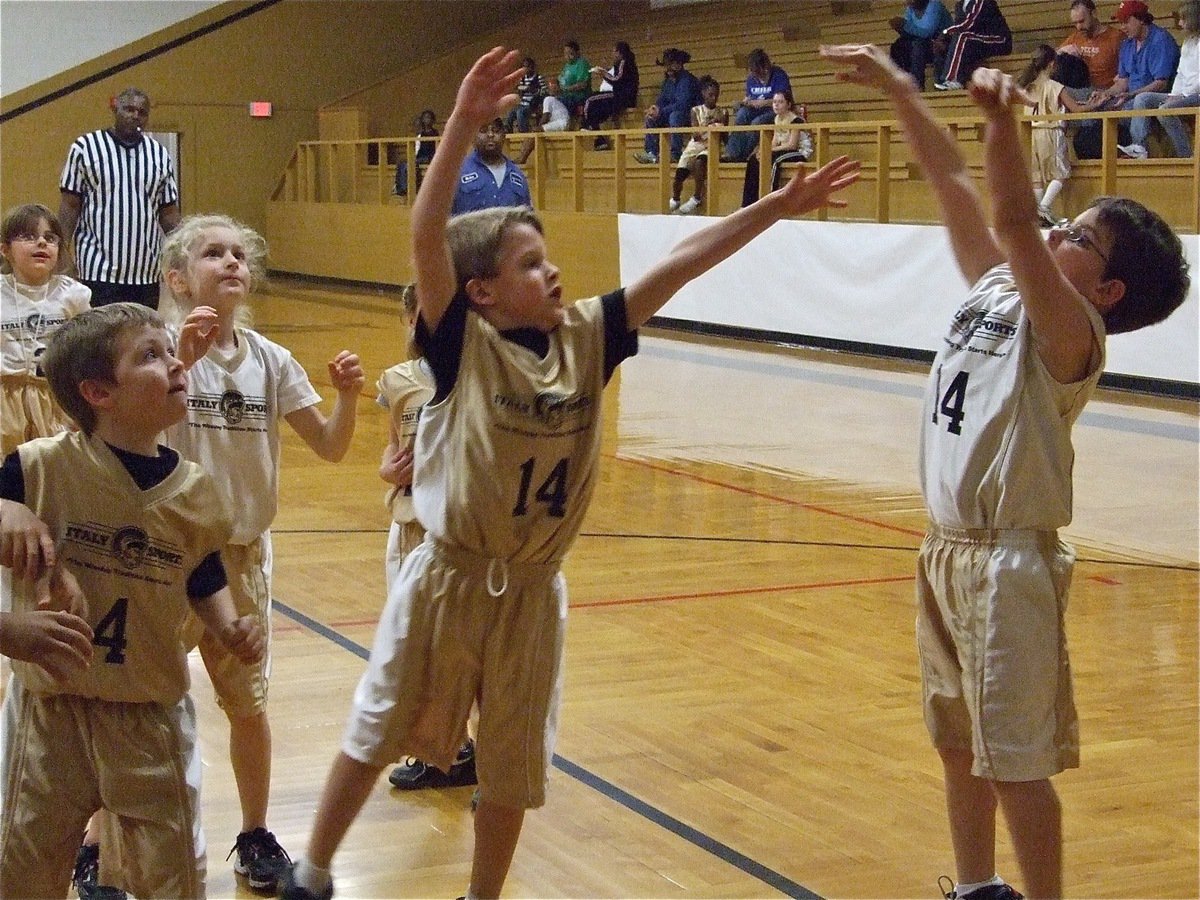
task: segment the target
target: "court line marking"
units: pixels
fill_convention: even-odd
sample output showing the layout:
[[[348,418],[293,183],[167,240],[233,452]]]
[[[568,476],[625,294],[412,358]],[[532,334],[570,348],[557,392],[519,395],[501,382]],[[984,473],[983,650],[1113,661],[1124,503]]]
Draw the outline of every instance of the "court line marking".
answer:
[[[749,488],[745,488],[722,481],[688,472],[684,470],[646,460],[617,455],[605,454],[606,457],[625,463],[644,467],[685,478],[701,483],[722,488],[747,495],[778,502],[795,507],[850,521],[921,538],[925,536],[925,531],[881,522],[865,517],[843,512],[794,499]]]
[[[800,900],[821,900],[820,896],[796,882],[629,793],[592,772],[554,753],[552,765],[560,771],[627,809],[773,888],[786,896]],[[364,660],[370,658],[368,650],[323,623],[276,599],[272,607],[289,618]]]
[[[814,371],[807,368],[799,361],[791,365],[752,359],[729,359],[709,351],[657,346],[647,339],[637,356],[694,363],[717,368],[868,391],[873,393],[895,395],[918,399],[924,397],[925,385],[913,385],[860,375]],[[1085,410],[1076,422],[1080,425],[1142,436],[1151,436],[1200,444],[1200,426],[1157,421],[1094,411]],[[762,351],[738,347],[732,352],[748,354]],[[652,340],[667,341],[671,339],[657,337]]]

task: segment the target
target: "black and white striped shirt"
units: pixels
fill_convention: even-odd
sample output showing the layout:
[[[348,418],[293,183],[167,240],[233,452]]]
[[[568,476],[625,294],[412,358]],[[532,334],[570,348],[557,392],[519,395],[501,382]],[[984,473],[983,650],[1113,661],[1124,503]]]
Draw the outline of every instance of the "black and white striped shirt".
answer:
[[[123,284],[151,284],[159,281],[159,263],[163,236],[158,220],[159,209],[178,202],[179,194],[172,162],[168,150],[145,134],[134,147],[122,146],[108,129],[82,135],[71,144],[60,180],[60,190],[80,195],[83,204],[74,235],[76,261],[81,280]]]

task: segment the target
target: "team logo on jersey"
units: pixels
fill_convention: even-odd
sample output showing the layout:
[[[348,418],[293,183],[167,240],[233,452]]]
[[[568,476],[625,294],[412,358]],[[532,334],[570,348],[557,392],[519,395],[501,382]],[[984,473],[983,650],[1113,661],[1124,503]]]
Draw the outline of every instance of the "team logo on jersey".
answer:
[[[245,413],[246,401],[244,396],[240,391],[228,390],[222,396],[220,402],[220,413],[228,424],[237,424],[241,422]]]
[[[952,330],[968,343],[978,337],[982,340],[997,345],[1010,341],[1017,335],[1018,325],[1001,314],[965,305],[956,312],[952,326]]]
[[[134,569],[140,567],[146,555],[149,545],[149,538],[145,531],[135,526],[126,526],[115,531],[112,536],[111,549],[112,554],[126,569]]]
[[[129,572],[144,568],[159,569],[178,569],[182,567],[184,558],[180,548],[173,544],[152,538],[140,526],[128,525],[114,528],[94,522],[68,524],[64,535],[65,543],[84,550],[87,556],[107,556],[117,561],[121,568]]]
[[[188,396],[188,409],[196,418],[221,419],[227,425],[238,425],[246,421],[256,421],[261,422],[267,419],[267,403],[265,398],[248,396],[233,388],[220,393],[201,393]]]
[[[593,398],[587,394],[577,394],[571,395],[548,391],[537,394],[531,401],[524,398],[497,394],[493,399],[494,406],[499,410],[528,418],[553,431],[560,431],[572,427],[578,427],[589,422],[594,405]]]
[[[31,332],[35,335],[40,334],[47,329],[56,328],[66,322],[66,315],[46,315],[40,312],[34,312],[25,317],[6,320],[0,325],[0,332]]]

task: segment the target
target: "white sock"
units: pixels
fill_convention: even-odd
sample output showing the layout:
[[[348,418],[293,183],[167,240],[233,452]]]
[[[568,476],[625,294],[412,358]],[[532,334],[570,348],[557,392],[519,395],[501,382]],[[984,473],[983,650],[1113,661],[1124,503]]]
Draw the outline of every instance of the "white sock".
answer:
[[[1005,883],[998,874],[994,874],[991,878],[983,882],[964,884],[956,884],[955,889],[955,894],[957,898],[962,898],[974,891],[981,888],[994,885],[1001,885]]]
[[[1054,179],[1047,185],[1042,200],[1042,205],[1048,209],[1052,208],[1054,202],[1064,186],[1063,181],[1059,179]]]
[[[320,868],[311,863],[305,858],[301,858],[294,866],[294,881],[296,885],[303,888],[311,893],[320,896],[331,882],[331,870]]]

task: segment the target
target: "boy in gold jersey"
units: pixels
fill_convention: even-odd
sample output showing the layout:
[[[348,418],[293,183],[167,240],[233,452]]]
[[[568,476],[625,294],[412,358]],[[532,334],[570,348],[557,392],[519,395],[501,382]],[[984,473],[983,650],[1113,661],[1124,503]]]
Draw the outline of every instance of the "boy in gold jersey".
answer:
[[[414,504],[427,539],[409,555],[388,599],[342,745],[324,790],[305,858],[297,863],[283,898],[330,897],[332,856],[366,800],[384,765],[407,753],[447,770],[461,745],[468,708],[478,698],[480,712],[477,768],[480,790],[469,897],[499,897],[527,809],[542,805],[555,735],[567,597],[560,564],[576,536],[590,499],[599,461],[601,391],[618,364],[636,351],[636,330],[680,288],[729,256],[779,219],[827,205],[845,205],[830,195],[857,180],[858,164],[842,158],[687,238],[650,271],[623,290],[564,306],[557,268],[548,260],[540,220],[527,208],[499,208],[449,218],[459,170],[480,126],[514,106],[521,54],[496,48],[477,61],[465,79],[413,209],[412,231],[419,310],[418,335],[436,380],[435,396],[422,412],[415,448]]]
[[[81,430],[25,443],[0,466],[0,562],[14,571],[14,612],[31,610],[48,592],[38,579],[67,582],[70,589],[50,591],[87,622],[94,651],[88,664],[57,676],[31,662],[16,662],[5,701],[3,744],[4,806],[0,822],[0,896],[63,897],[70,879],[80,835],[91,813],[100,806],[114,814],[129,861],[120,886],[139,896],[203,897],[206,862],[198,809],[199,759],[186,658],[179,636],[189,605],[221,643],[246,664],[261,658],[263,637],[254,619],[235,615],[219,553],[232,525],[208,474],[157,443],[162,431],[182,418],[186,410],[186,375],[157,313],[139,304],[119,303],[81,313],[52,336],[42,361],[56,399]],[[182,339],[204,343],[194,327]]]

